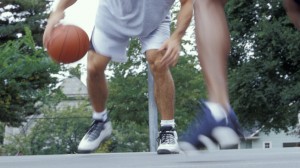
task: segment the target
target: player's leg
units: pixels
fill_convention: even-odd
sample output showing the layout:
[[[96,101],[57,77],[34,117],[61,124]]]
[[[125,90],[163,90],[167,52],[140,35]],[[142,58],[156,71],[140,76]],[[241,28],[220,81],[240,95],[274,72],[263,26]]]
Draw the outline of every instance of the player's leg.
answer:
[[[154,80],[154,95],[158,110],[160,113],[161,125],[159,133],[159,145],[157,151],[158,154],[164,154],[179,153],[179,149],[177,141],[177,133],[175,129],[174,111],[175,97],[175,88],[174,83],[169,67],[161,66],[160,61],[164,53],[158,51],[164,41],[168,39],[170,35],[170,31],[169,24],[171,24],[167,21],[162,23],[158,29],[152,33],[147,37],[141,39],[144,52],[145,50],[147,60],[149,64]]]
[[[90,100],[94,111],[99,113],[105,111],[106,109],[106,103],[108,96],[108,88],[105,73],[106,68],[108,63],[110,62],[111,58],[103,55],[99,54],[92,50],[90,50],[88,54],[87,73],[87,85],[89,97]]]
[[[120,38],[122,36],[115,37],[107,34],[105,30],[95,28],[92,35],[91,44],[91,49],[88,54],[87,77],[87,82],[89,98],[92,105],[94,111],[92,116],[93,122],[88,131],[82,139],[78,147],[78,151],[87,153],[92,152],[98,148],[101,143],[111,135],[112,131],[112,127],[108,115],[106,108],[106,104],[108,97],[108,93],[109,93],[106,79],[105,72],[107,66],[110,61],[123,62],[126,58],[126,48],[128,44],[128,37]]]
[[[195,1],[194,6],[195,11],[196,37],[197,46],[201,68],[204,74],[208,95],[208,100],[200,102],[202,105],[201,110],[205,115],[198,115],[196,119],[188,129],[187,133],[184,134],[180,143],[183,150],[192,150],[203,147],[210,148],[215,142],[222,147],[226,147],[238,144],[240,131],[237,119],[229,104],[227,85],[227,60],[230,48],[230,41],[228,28],[224,10],[225,0],[203,0],[199,1]]]
[[[160,59],[162,58],[163,54],[164,53],[160,52],[156,49],[154,49],[146,51],[147,60],[149,64],[154,80],[154,92],[157,105],[158,111],[161,112],[161,119],[164,120],[173,120],[174,118],[174,96],[175,88],[174,83],[169,67],[164,66],[160,66]]]
[[[97,53],[92,50],[88,53],[87,76],[87,85],[89,97],[91,103],[94,110],[92,118],[94,119],[88,131],[84,136],[81,141],[78,147],[78,152],[83,153],[89,153],[94,151],[98,148],[101,143],[111,135],[112,129],[111,123],[107,115],[106,107],[106,103],[108,95],[108,90],[106,81],[105,72],[106,67],[110,60],[110,58]]]
[[[203,0],[203,2],[196,1],[194,5],[195,11],[195,26],[198,55],[201,67],[204,74],[207,89],[208,93],[208,101],[215,102],[220,104],[225,107],[229,106],[229,101],[227,87],[227,62],[228,56],[230,49],[230,40],[228,28],[226,19],[224,11],[224,0]]]
[[[146,53],[148,62],[152,72],[154,80],[154,94],[158,110],[160,112],[161,120],[161,125],[159,137],[160,142],[157,151],[158,154],[164,154],[179,153],[179,149],[177,145],[177,134],[175,130],[174,110],[175,96],[175,88],[172,76],[168,67],[160,66],[160,60],[164,54],[155,50],[148,50]]]

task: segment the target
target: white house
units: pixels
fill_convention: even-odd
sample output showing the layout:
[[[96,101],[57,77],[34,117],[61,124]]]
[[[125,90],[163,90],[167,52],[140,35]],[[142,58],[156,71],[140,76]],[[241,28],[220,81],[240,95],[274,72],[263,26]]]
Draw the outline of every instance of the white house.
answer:
[[[246,140],[241,142],[239,146],[239,148],[244,149],[257,149],[261,148],[265,149],[272,148],[277,148],[296,147],[300,147],[300,136],[292,135],[288,133],[281,131],[277,133],[276,133],[273,131],[272,131],[268,134],[264,133],[259,130],[255,131],[257,132],[252,133],[252,135],[250,135],[246,136]]]
[[[61,109],[67,107],[74,107],[78,105],[81,101],[87,99],[88,97],[87,87],[83,84],[81,80],[80,80],[76,77],[71,77],[73,78],[68,78],[64,80],[60,86],[60,88],[62,91],[67,97],[68,98],[60,102],[57,106],[58,109]]]
[[[294,131],[292,129],[288,132],[281,131],[277,133],[276,134],[273,130],[268,134],[265,133],[260,131],[260,129],[256,129],[256,130],[249,133],[245,135],[246,139],[245,141],[241,142],[240,147],[240,148],[244,149],[255,148],[261,148],[265,149],[272,148],[277,148],[296,147],[300,147],[300,135],[295,135],[290,133]],[[300,112],[298,115],[298,124],[296,128],[296,129],[300,129]]]

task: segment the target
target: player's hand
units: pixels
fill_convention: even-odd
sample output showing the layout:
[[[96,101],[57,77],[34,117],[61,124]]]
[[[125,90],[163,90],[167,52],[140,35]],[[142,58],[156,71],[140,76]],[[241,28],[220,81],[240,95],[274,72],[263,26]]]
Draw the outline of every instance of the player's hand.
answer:
[[[64,18],[65,14],[64,16],[64,11],[56,11],[52,13],[51,14],[47,22],[47,23],[43,36],[43,44],[45,48],[47,48],[47,44],[50,38],[52,32],[54,28],[55,27],[60,24],[60,20]]]
[[[179,56],[179,55],[181,48],[180,44],[180,40],[176,39],[171,37],[171,38],[164,42],[160,49],[158,50],[162,52],[165,51],[165,53],[162,58],[161,60],[161,64],[164,66],[175,66],[177,63]]]

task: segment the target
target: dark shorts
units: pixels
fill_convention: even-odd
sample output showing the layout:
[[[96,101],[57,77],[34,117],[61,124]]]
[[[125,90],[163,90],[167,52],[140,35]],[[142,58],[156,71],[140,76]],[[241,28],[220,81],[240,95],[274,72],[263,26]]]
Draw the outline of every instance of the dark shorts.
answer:
[[[293,0],[299,5],[300,5],[300,0]]]

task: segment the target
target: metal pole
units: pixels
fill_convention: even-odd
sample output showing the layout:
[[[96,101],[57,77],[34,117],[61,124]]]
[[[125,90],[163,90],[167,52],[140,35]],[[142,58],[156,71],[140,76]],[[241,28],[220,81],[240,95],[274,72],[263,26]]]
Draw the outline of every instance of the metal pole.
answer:
[[[149,136],[150,148],[150,152],[156,152],[157,147],[157,143],[156,141],[158,134],[158,115],[157,108],[154,95],[154,84],[153,76],[149,67],[148,68],[148,92],[149,98],[148,102],[149,114]]]

